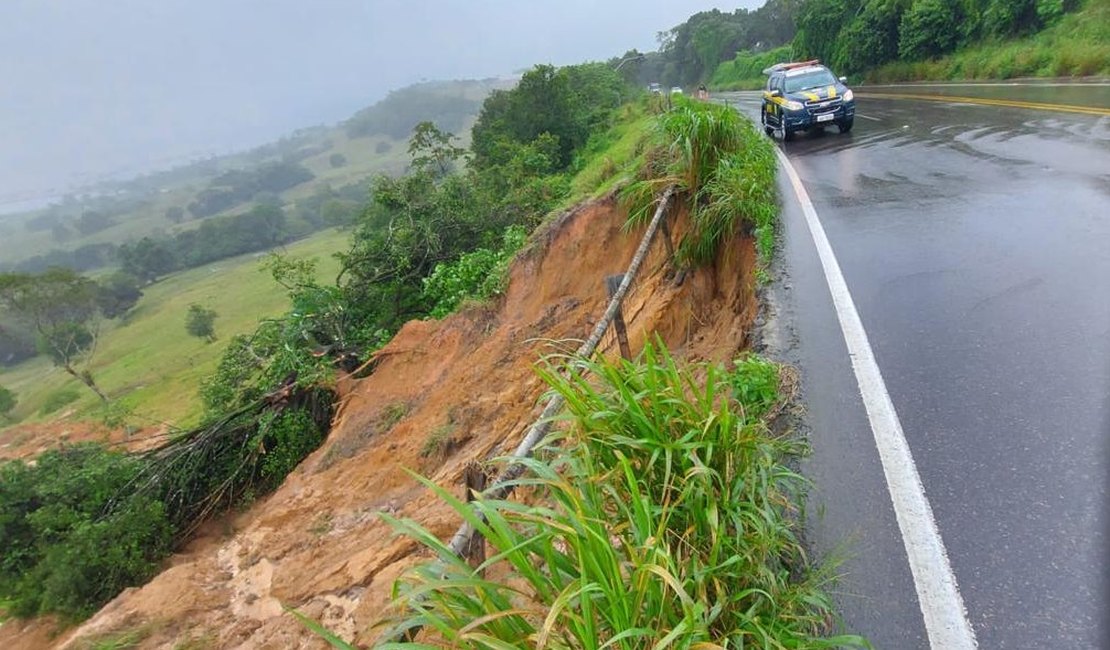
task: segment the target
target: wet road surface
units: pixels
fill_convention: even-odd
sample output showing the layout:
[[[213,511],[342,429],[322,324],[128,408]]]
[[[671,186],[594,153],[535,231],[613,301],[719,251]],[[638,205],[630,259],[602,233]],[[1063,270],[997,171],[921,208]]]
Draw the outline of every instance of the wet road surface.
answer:
[[[895,406],[980,648],[1110,648],[1110,569],[1108,480],[1110,469],[1110,117],[931,101],[866,99],[859,102],[854,132],[803,134],[782,146],[808,192],[839,262]],[[814,245],[790,185],[782,180],[783,242],[769,299],[778,318],[769,343],[801,369],[813,454],[802,467],[814,484],[808,511],[810,540],[817,553],[842,558],[837,598],[847,629],[868,636],[878,649],[929,648],[912,576],[871,431]],[[758,121],[759,94],[723,97]]]

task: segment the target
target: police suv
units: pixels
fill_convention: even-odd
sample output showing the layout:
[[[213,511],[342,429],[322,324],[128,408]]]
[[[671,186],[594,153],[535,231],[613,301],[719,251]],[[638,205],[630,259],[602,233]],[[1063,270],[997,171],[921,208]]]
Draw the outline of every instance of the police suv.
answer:
[[[783,140],[790,140],[795,132],[836,125],[842,134],[850,131],[854,123],[855,107],[853,92],[844,84],[846,77],[837,78],[830,70],[814,61],[777,64],[762,71],[769,77],[763,94],[761,122],[766,133],[771,136],[775,130],[782,130]]]

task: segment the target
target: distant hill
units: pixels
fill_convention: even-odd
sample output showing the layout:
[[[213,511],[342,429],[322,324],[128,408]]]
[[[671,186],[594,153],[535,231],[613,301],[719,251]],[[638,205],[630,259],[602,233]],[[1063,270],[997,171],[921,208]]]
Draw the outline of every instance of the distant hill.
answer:
[[[302,128],[276,141],[243,152],[206,159],[122,181],[102,183],[77,196],[68,196],[45,207],[0,218],[0,270],[38,272],[50,266],[62,266],[85,272],[119,264],[115,250],[122,244],[148,237],[165,239],[200,227],[207,219],[243,214],[259,204],[280,206],[287,213],[292,235],[309,232],[332,223],[323,213],[329,201],[334,218],[336,200],[347,206],[365,201],[369,178],[378,173],[401,173],[407,164],[406,143],[413,126],[424,120],[435,122],[440,129],[457,134],[465,145],[483,99],[495,89],[510,87],[514,80],[489,79],[420,83],[391,92],[385,99],[352,115],[343,123]]]

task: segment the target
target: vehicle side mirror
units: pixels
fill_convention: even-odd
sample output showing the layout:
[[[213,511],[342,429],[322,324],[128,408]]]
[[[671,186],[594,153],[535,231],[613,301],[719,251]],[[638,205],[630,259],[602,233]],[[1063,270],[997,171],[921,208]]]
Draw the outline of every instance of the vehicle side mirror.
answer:
[[[771,97],[781,97],[782,95],[781,91],[776,89],[775,90],[771,90],[770,93]]]
[[[846,76],[842,76],[838,78],[841,83],[847,83],[847,78]]]

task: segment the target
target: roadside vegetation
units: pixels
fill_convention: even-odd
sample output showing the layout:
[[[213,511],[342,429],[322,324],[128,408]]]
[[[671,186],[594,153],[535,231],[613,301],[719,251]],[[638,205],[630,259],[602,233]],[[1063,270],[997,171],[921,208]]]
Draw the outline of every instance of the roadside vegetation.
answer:
[[[1094,74],[1106,69],[1106,0],[1042,0],[965,0],[953,3],[939,0],[916,0],[906,3],[892,3],[875,0],[806,0],[797,16],[798,31],[793,43],[796,57],[822,59],[841,74],[859,74],[889,64],[885,72],[876,72],[873,79],[942,78],[1007,78],[1020,75],[1042,75],[1061,76]],[[948,63],[928,63],[956,52]],[[1102,22],[1088,26],[1084,24],[1100,17]],[[1083,17],[1075,12],[1086,7]]]
[[[614,65],[623,61],[622,72],[630,81],[643,85],[654,82],[688,88],[704,83],[716,90],[748,90],[762,88],[766,80],[761,70],[775,63],[791,60],[819,59],[839,74],[852,76],[853,81],[882,82],[936,79],[1007,79],[1021,76],[1044,77],[1072,77],[1110,74],[1110,2],[1106,0],[914,0],[802,0],[798,2],[770,0],[756,10],[739,9],[731,13],[716,10],[700,12],[660,35],[659,51],[643,53],[633,49],[611,60]]]
[[[754,236],[762,262],[769,262],[774,247],[775,225],[778,210],[774,179],[776,166],[772,145],[751,122],[730,108],[678,97],[673,108],[659,116],[645,155],[646,165],[640,169],[637,180],[622,190],[622,199],[629,208],[630,225],[643,224],[649,215],[652,202],[665,187],[674,186],[681,192],[690,208],[691,228],[676,244],[677,262],[686,269],[713,264],[722,243],[737,232],[743,231]]]
[[[790,396],[777,365],[748,354],[729,364],[683,363],[655,340],[634,360],[551,358],[540,376],[567,401],[558,428],[525,463],[528,471],[512,484],[526,495],[521,501],[483,499],[469,503],[428,481],[421,479],[485,538],[493,553],[476,568],[418,523],[387,517],[397,530],[424,544],[436,557],[411,569],[396,585],[393,617],[383,638],[408,638],[381,647],[521,648],[526,647],[722,647],[803,648],[867,647],[862,638],[837,633],[833,608],[826,591],[833,568],[808,559],[798,537],[805,480],[789,466],[805,449],[804,441],[771,428]],[[761,255],[771,255],[776,213],[773,153],[760,132],[726,107],[682,100],[660,117],[644,141],[644,164],[622,194],[630,206],[630,225],[641,223],[653,196],[664,187],[675,187],[690,207],[692,226],[676,248],[679,266],[689,269],[713,264],[723,243],[745,228],[758,238]],[[306,621],[335,647],[353,647]]]
[[[588,647],[694,647],[833,648],[866,646],[860,637],[830,634],[834,612],[825,590],[831,577],[830,567],[811,566],[798,537],[798,511],[805,481],[788,463],[805,450],[801,440],[772,432],[767,422],[783,401],[777,366],[753,356],[740,359],[729,369],[717,364],[681,364],[659,343],[647,346],[636,361],[574,360],[569,375],[549,366],[540,374],[566,401],[565,427],[548,438],[517,485],[530,496],[523,502],[479,499],[470,505],[431,483],[427,484],[485,537],[493,552],[477,570],[453,555],[445,543],[413,522],[391,519],[396,528],[425,544],[438,559],[413,568],[397,586],[395,631],[425,629],[445,643],[458,648]],[[428,647],[412,641],[382,647]]]
[[[867,73],[868,81],[879,83],[906,81],[954,79],[1006,79],[1018,77],[1066,77],[1110,75],[1110,3],[1106,0],[1088,0],[1078,11],[1058,17],[1041,32],[1009,40],[991,40],[938,58],[913,62],[897,62],[884,65]]]
[[[729,91],[762,89],[767,84],[767,77],[763,74],[763,70],[777,63],[792,61],[792,48],[788,46],[782,46],[766,51],[757,53],[746,50],[739,51],[731,61],[722,62],[715,70],[710,81],[710,87],[715,90]]]

